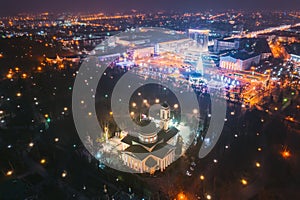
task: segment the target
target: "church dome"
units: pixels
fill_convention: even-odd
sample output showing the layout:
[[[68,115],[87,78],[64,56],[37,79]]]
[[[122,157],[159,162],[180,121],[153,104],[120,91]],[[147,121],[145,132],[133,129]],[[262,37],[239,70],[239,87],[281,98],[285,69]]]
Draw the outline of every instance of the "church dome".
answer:
[[[139,141],[143,143],[155,143],[157,140],[157,131],[156,124],[153,122],[149,122],[151,123],[146,126],[142,127],[141,127],[138,134],[139,135],[138,138],[139,136]]]

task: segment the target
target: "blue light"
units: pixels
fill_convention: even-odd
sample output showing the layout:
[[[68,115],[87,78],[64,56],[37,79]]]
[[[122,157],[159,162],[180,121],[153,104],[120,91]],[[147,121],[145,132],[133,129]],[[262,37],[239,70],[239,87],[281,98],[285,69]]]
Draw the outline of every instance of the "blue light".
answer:
[[[98,160],[101,156],[102,155],[98,152],[96,155],[96,157]]]
[[[105,167],[105,165],[101,163],[97,166],[101,169],[104,169]]]

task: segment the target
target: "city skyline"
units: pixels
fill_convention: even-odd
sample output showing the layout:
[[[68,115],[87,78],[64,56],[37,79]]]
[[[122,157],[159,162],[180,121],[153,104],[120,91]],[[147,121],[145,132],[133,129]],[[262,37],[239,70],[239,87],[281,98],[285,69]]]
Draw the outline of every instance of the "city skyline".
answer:
[[[125,12],[135,10],[143,12],[148,11],[178,11],[183,12],[194,11],[204,11],[209,10],[222,11],[230,9],[238,9],[251,11],[258,10],[256,11],[277,10],[296,10],[300,8],[299,3],[293,0],[287,4],[281,0],[263,0],[261,1],[257,0],[251,1],[225,0],[227,1],[217,0],[212,2],[207,0],[201,0],[197,1],[191,0],[186,1],[172,0],[160,1],[156,0],[148,1],[150,0],[142,1],[131,0],[127,1],[115,0],[105,2],[85,1],[81,1],[77,0],[73,1],[67,0],[63,1],[53,0],[55,1],[29,2],[16,0],[12,0],[5,3],[0,9],[0,16],[8,16],[15,15],[19,13],[52,12],[56,13],[59,12],[102,12],[106,13]]]

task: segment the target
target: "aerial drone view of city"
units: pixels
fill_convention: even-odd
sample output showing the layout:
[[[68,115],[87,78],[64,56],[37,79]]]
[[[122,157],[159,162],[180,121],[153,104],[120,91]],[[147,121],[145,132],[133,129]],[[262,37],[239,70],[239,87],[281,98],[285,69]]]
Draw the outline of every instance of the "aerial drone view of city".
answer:
[[[273,200],[300,199],[300,97],[300,4],[296,2],[286,2],[265,0],[246,2],[236,0],[196,1],[189,0],[143,1],[74,1],[66,0],[60,1],[30,2],[13,0],[0,6],[0,200],[131,200],[215,200]]]

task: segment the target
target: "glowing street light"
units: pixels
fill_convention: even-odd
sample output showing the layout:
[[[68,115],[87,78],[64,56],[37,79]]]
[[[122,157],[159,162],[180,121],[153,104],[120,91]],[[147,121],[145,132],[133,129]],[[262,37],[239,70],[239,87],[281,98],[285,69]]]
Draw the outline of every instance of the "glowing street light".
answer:
[[[29,147],[33,147],[34,145],[33,141],[32,143],[31,141],[28,145]]]
[[[23,79],[26,79],[27,78],[27,74],[25,73],[23,73],[22,76]]]
[[[46,159],[41,159],[40,162],[41,164],[45,164],[46,163]]]
[[[258,146],[257,151],[261,152],[262,150],[263,149],[259,147]]]
[[[10,73],[5,76],[9,79],[10,79],[14,76]]]
[[[182,192],[177,195],[178,199],[179,200],[187,200],[187,199],[186,195]]]
[[[212,199],[211,195],[207,194],[206,197],[206,199],[211,200]]]
[[[67,176],[67,172],[64,170],[61,175],[62,178],[65,178]]]
[[[6,176],[11,176],[13,174],[13,170],[9,170],[8,172],[7,170]]]
[[[257,168],[260,168],[261,166],[259,162],[256,162],[255,165]]]
[[[200,175],[200,179],[202,182],[205,178],[204,175]]]
[[[155,99],[155,103],[157,104],[161,102],[160,101],[159,99]]]
[[[174,104],[174,109],[177,109],[179,107],[178,104]]]
[[[243,179],[241,179],[241,181],[242,185],[246,186],[248,184],[247,180]]]
[[[291,153],[287,150],[285,150],[281,152],[282,157],[286,159],[290,157],[291,155]]]

